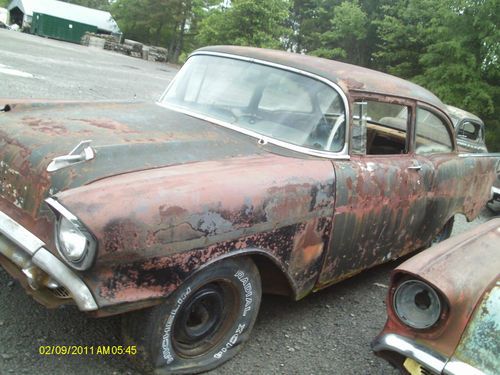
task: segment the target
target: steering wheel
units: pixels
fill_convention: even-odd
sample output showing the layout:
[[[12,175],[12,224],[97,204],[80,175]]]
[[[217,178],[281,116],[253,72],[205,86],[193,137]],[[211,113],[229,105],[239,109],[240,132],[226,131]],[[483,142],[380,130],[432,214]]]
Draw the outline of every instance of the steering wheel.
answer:
[[[325,150],[330,151],[331,149],[332,144],[337,133],[343,123],[344,123],[345,117],[344,113],[342,115],[338,117],[334,125],[333,126],[326,145]]]

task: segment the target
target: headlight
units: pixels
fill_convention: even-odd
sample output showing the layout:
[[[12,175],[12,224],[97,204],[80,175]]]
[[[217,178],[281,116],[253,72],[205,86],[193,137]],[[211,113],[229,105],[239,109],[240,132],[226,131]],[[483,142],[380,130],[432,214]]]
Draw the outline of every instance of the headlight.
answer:
[[[425,283],[417,280],[409,280],[400,284],[395,291],[393,299],[393,307],[399,319],[407,325],[413,328],[420,329],[425,329],[431,327],[439,321],[442,310],[442,303],[436,291]]]
[[[65,217],[61,217],[58,228],[58,241],[60,249],[71,262],[77,262],[82,259],[88,246],[87,239],[83,233]]]
[[[96,250],[96,242],[94,238],[77,217],[67,210],[67,209],[54,199],[48,198],[46,201],[57,217],[57,222],[55,230],[56,244],[58,250],[60,254],[69,265],[78,270],[85,270],[89,268],[93,262]]]

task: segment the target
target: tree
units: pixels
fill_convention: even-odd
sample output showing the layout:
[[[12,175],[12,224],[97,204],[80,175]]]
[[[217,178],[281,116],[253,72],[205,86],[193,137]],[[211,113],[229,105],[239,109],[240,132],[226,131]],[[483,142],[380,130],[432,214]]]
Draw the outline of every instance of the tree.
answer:
[[[62,0],[62,1],[70,3],[87,7],[95,9],[104,10],[109,10],[110,8],[110,4],[109,0]]]
[[[213,4],[215,0],[118,0],[112,5],[111,12],[117,21],[121,29],[127,37],[146,43],[168,48],[170,62],[177,62],[181,53],[184,49],[187,36],[189,48],[192,48],[193,31],[195,33],[201,17],[206,16],[206,10]]]
[[[498,28],[500,21],[499,3],[495,0],[465,0],[459,1],[413,0],[401,1],[385,6],[386,14],[381,21],[376,21],[379,27],[380,49],[375,55],[378,66],[383,70],[416,82],[429,89],[445,102],[467,110],[476,114],[486,122],[488,147],[492,150],[500,150],[500,128],[498,103],[499,97],[498,83],[500,79],[500,36]]]
[[[200,45],[223,44],[239,45],[272,48],[278,48],[283,47],[289,37],[289,29],[285,26],[288,18],[290,3],[286,0],[234,0],[230,7],[219,7],[212,10],[209,15],[202,22],[200,26],[200,31],[196,39]]]
[[[311,51],[311,54],[323,57],[343,60],[360,65],[366,65],[366,59],[362,49],[362,44],[367,35],[367,29],[368,21],[366,13],[361,8],[358,1],[349,2],[345,1],[333,8],[333,15],[330,20],[330,28],[320,35],[321,47],[315,50]]]
[[[399,0],[389,4],[383,5],[384,17],[375,21],[380,42],[374,55],[376,65],[379,69],[404,78],[414,77],[422,72],[422,67],[419,61],[427,46],[434,41],[438,21],[440,17],[448,17],[450,13],[446,3],[438,0]]]

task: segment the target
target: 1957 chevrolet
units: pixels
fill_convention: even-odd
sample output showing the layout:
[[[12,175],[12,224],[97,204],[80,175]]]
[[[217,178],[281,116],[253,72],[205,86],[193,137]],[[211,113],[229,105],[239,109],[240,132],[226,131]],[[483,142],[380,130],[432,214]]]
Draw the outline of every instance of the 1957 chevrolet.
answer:
[[[75,303],[79,309],[98,317],[135,311],[124,316],[126,340],[137,344],[146,366],[167,372],[190,373],[212,369],[235,355],[248,336],[258,314],[261,292],[283,294],[298,299],[373,266],[427,246],[434,240],[448,237],[456,213],[474,220],[489,198],[498,158],[489,154],[458,154],[454,128],[442,102],[428,91],[402,79],[352,65],[285,52],[239,47],[206,47],[193,53],[158,103],[100,102],[2,102],[0,116],[0,263],[34,298],[48,307]]]

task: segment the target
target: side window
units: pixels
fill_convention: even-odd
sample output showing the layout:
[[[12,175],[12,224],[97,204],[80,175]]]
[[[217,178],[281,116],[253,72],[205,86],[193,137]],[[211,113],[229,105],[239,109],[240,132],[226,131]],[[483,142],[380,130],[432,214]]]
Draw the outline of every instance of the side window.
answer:
[[[476,141],[481,135],[481,125],[470,121],[464,121],[459,127],[457,136],[461,138],[473,141]]]
[[[429,111],[422,108],[417,108],[416,125],[416,154],[430,154],[451,152],[453,149],[453,145],[451,137],[444,122],[438,117]]]
[[[365,153],[368,155],[379,155],[402,154],[407,153],[407,133],[408,107],[403,105],[398,104],[374,101],[357,102],[356,105],[367,108],[363,111],[355,111],[353,119],[353,153]]]

